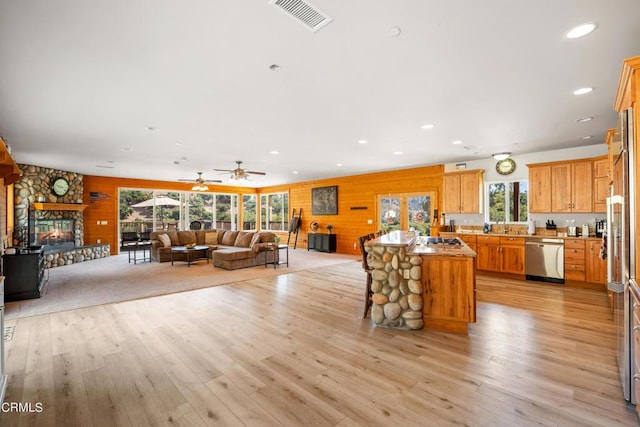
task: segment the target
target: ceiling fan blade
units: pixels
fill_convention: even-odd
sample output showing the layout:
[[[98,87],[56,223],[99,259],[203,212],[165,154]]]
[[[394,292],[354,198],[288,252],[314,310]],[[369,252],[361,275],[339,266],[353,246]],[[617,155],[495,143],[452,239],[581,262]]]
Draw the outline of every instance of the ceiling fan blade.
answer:
[[[213,169],[214,171],[225,172],[234,172],[234,170],[222,169]]]
[[[259,175],[266,175],[266,173],[265,172],[253,171],[245,171],[245,173],[247,173]]]
[[[207,183],[221,183],[224,181],[220,180],[205,180],[202,182]]]
[[[195,180],[191,179],[178,179],[178,181],[185,182],[196,182]]]

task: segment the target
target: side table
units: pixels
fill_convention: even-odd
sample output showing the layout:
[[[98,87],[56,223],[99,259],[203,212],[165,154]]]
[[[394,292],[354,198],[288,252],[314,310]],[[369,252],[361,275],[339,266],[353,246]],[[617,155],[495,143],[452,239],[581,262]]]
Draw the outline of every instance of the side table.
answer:
[[[270,244],[264,248],[267,252],[265,255],[265,268],[269,264],[273,264],[274,270],[279,265],[286,264],[287,267],[289,267],[289,260],[288,262],[289,254],[289,246],[286,244]],[[280,261],[280,251],[284,249],[285,251],[285,261]],[[271,253],[271,261],[269,261],[269,253]],[[277,253],[277,258],[275,257]]]

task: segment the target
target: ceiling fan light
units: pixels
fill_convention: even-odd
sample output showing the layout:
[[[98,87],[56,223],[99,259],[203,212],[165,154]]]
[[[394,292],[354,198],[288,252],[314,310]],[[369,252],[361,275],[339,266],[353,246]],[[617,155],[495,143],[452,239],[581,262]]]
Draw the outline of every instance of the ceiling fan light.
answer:
[[[499,161],[505,160],[510,157],[511,153],[505,152],[501,153],[496,153],[492,155],[494,159],[498,160]]]

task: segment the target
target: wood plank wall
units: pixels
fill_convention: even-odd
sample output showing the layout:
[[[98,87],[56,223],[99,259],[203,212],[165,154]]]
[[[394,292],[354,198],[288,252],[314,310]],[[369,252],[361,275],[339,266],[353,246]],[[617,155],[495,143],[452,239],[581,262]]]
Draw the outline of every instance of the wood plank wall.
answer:
[[[437,206],[442,205],[442,178],[444,170],[443,165],[432,166],[351,176],[269,187],[257,189],[252,188],[209,185],[211,192],[246,194],[256,193],[261,194],[281,192],[289,192],[289,210],[302,208],[303,213],[298,241],[298,248],[306,249],[307,237],[310,222],[317,221],[322,227],[322,232],[326,232],[326,225],[330,223],[334,226],[333,232],[337,234],[337,252],[349,254],[359,254],[359,249],[353,249],[358,236],[373,232],[378,228],[376,208],[377,195],[411,192],[434,191],[438,196]],[[84,244],[96,244],[98,239],[103,243],[111,243],[111,254],[118,253],[118,188],[132,188],[189,191],[192,185],[182,183],[84,175],[84,190],[83,203],[89,205],[84,212]],[[338,215],[311,216],[311,189],[317,187],[332,186],[338,185]],[[91,202],[90,197],[91,192],[103,193],[108,199]],[[351,210],[351,207],[367,207],[362,210]],[[374,224],[366,224],[370,218]],[[98,221],[108,223],[98,225]],[[287,235],[281,236],[285,242]]]
[[[436,209],[442,205],[442,184],[444,169],[443,165],[423,167],[358,175],[263,188],[258,189],[259,194],[289,191],[290,213],[294,207],[298,212],[301,207],[303,212],[298,240],[298,247],[306,248],[309,225],[312,221],[317,221],[321,228],[320,232],[326,233],[326,224],[334,225],[333,233],[337,234],[337,252],[345,254],[360,254],[359,248],[353,249],[358,237],[376,231],[379,227],[377,220],[377,196],[390,194],[434,191],[437,195]],[[311,188],[338,185],[338,215],[312,215],[311,200]],[[364,209],[352,210],[351,207],[367,207]],[[370,218],[374,222],[371,224],[366,223]]]

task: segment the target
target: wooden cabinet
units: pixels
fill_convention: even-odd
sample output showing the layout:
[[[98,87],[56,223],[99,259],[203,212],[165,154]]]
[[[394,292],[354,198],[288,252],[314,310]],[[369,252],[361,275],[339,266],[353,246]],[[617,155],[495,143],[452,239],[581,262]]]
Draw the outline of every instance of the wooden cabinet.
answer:
[[[500,272],[524,275],[525,269],[525,237],[520,237],[500,236]]]
[[[483,235],[477,237],[477,270],[524,275],[525,249],[525,238],[513,236],[495,236]]]
[[[477,256],[476,261],[478,270],[487,271],[500,272],[500,237],[498,236],[481,235],[477,237]]]
[[[532,165],[528,165],[529,171],[529,211],[532,213],[546,213],[551,212],[551,166],[547,165],[540,166]]]
[[[565,239],[564,263],[565,265],[565,280],[586,281],[585,266],[585,240],[581,238],[573,238],[571,239]]]
[[[455,236],[459,238],[459,239],[463,241],[473,250],[477,252],[477,236],[473,234],[460,234]]]
[[[476,322],[476,293],[475,264],[471,257],[457,257],[423,256],[421,268],[422,281],[424,292],[423,315],[425,327],[461,333],[467,333],[467,323]]]
[[[530,200],[529,211],[533,213],[545,213],[554,212],[561,213],[582,212],[586,213],[593,212],[593,163],[591,159],[583,159],[581,160],[527,165],[529,169],[529,196]]]
[[[602,213],[606,213],[606,200],[609,195],[610,184],[611,182],[609,171],[610,169],[608,156],[602,156],[602,157],[594,159],[593,164],[593,208],[594,212]]]
[[[483,170],[469,170],[471,171],[453,172],[444,174],[443,183],[444,187],[443,202],[443,212],[447,214],[454,213],[482,213]]]
[[[337,243],[336,234],[314,233],[308,233],[308,250],[314,250],[322,252],[336,252]]]
[[[585,272],[587,282],[603,284],[606,284],[607,268],[607,261],[600,259],[601,240],[590,239],[585,243],[587,244],[585,258],[586,265]]]

